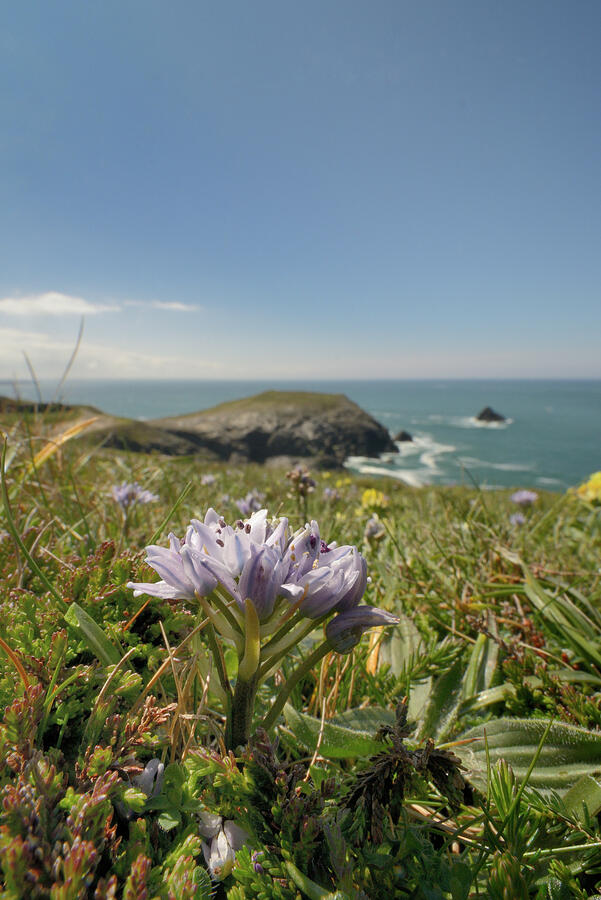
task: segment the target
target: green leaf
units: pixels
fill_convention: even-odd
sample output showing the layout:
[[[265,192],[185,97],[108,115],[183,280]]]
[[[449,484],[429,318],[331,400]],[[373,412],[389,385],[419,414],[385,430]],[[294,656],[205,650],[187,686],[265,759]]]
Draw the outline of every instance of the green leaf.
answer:
[[[420,724],[418,734],[420,738],[431,738],[436,741],[442,740],[449,731],[457,717],[462,699],[464,662],[459,657],[448,670],[436,680],[430,695],[430,699]]]
[[[465,674],[462,691],[462,697],[465,702],[480,692],[490,688],[496,669],[498,657],[498,644],[491,636],[480,633],[472,649]],[[497,630],[493,616],[489,616],[489,628]]]
[[[143,791],[133,787],[129,787],[124,792],[123,799],[126,805],[132,809],[136,813],[141,813],[145,807],[147,798]]]
[[[471,712],[480,710],[496,703],[503,702],[509,698],[516,696],[517,690],[515,686],[511,683],[505,683],[479,692],[462,703],[461,712]]]
[[[563,804],[568,814],[574,815],[584,821],[586,817],[583,814],[585,809],[587,814],[591,818],[601,812],[601,784],[589,775],[585,775],[576,782],[567,792],[563,797]]]
[[[182,821],[181,816],[177,810],[170,809],[163,812],[158,818],[158,824],[163,831],[168,831],[180,826]]]
[[[76,603],[72,602],[64,616],[66,622],[80,635],[89,648],[104,665],[117,665],[121,659],[121,655],[119,651],[110,641],[105,633],[90,615]]]
[[[521,719],[499,718],[473,728],[461,735],[457,742],[452,744],[453,750],[471,772],[471,779],[478,787],[485,787],[487,780],[487,744],[491,766],[499,759],[504,759],[510,764],[518,779],[524,778],[549,721],[544,719]],[[584,776],[601,772],[601,732],[589,730],[561,722],[552,723],[546,740],[528,783],[539,790],[552,789],[560,792],[568,789]]]
[[[426,649],[422,638],[416,626],[410,618],[397,611],[400,620],[399,624],[385,634],[381,641],[379,658],[380,664],[388,664],[395,675],[401,679],[410,670],[414,659],[425,653]],[[408,690],[409,699],[408,712],[409,721],[419,719],[427,703],[432,688],[432,678],[428,677],[422,681],[412,683]]]
[[[571,601],[565,596],[553,596],[547,592],[524,566],[525,583],[524,588],[525,592],[532,604],[545,619],[547,623],[555,630],[563,644],[572,648],[597,668],[601,668],[601,655],[600,632],[596,624]],[[591,635],[596,640],[591,640]]]
[[[286,861],[285,866],[291,879],[298,888],[311,900],[349,900],[348,895],[340,890],[333,893],[328,889],[322,887],[302,873],[291,861]]]
[[[349,709],[332,717],[329,721],[330,724],[342,726],[356,731],[367,732],[373,735],[383,725],[393,726],[396,721],[396,716],[393,710],[381,707],[368,707]]]
[[[320,719],[298,712],[289,702],[284,709],[285,721],[297,740],[311,751],[315,751],[319,744],[319,754],[327,758],[338,759],[372,756],[385,749],[383,743],[376,740],[373,735],[378,725],[391,723],[390,710],[377,710],[381,715],[374,715],[374,709],[357,709],[348,711],[340,718],[324,721],[322,735],[322,723]],[[344,724],[336,724],[342,719]],[[374,728],[376,720],[379,724]]]
[[[473,879],[473,874],[471,868],[465,863],[458,861],[452,867],[450,874],[450,885],[452,900],[467,900]]]

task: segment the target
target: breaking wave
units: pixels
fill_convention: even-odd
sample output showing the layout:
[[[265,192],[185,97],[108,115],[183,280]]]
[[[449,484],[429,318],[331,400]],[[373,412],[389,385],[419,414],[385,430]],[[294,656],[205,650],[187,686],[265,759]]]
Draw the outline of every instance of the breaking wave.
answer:
[[[397,452],[382,454],[378,460],[369,457],[359,456],[349,457],[345,462],[346,467],[359,474],[382,475],[394,478],[414,487],[420,487],[448,477],[448,470],[443,464],[448,460],[444,459],[458,449],[453,445],[448,445],[435,441],[430,435],[414,435],[413,441],[396,442]]]

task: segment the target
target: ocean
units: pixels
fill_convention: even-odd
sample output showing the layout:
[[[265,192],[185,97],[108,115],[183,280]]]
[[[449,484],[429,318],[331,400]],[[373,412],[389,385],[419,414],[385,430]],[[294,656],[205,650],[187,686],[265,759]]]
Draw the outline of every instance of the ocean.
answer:
[[[398,443],[398,452],[376,460],[352,456],[346,463],[352,471],[394,477],[410,485],[441,484],[477,484],[486,488],[526,486],[558,492],[577,484],[601,467],[601,381],[567,380],[436,380],[322,381],[202,381],[68,381],[60,394],[65,403],[87,403],[113,415],[146,419],[197,411],[223,402],[267,390],[306,390],[345,394],[382,423],[394,435],[403,429],[413,435],[413,442]],[[506,423],[484,425],[474,418],[487,405],[506,417]],[[44,400],[53,399],[57,383],[41,382]],[[19,386],[23,397],[36,396],[26,385]]]

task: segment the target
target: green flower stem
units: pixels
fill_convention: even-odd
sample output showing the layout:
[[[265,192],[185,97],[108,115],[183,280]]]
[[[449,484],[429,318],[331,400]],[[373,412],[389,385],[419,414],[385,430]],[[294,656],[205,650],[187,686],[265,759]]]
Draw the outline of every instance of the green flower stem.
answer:
[[[237,601],[233,599],[228,602],[219,591],[216,588],[211,595],[211,598],[219,610],[231,625],[233,629],[242,634],[244,629],[236,615]]]
[[[224,691],[219,681],[219,677],[214,677],[215,666],[211,666],[212,657],[207,652],[206,648],[201,641],[199,634],[195,634],[191,642],[191,646],[197,674],[201,680],[206,683],[209,682],[209,689],[219,700],[223,705],[224,709],[228,709],[228,696]]]
[[[249,597],[245,601],[245,647],[243,657],[239,660],[238,675],[238,679],[248,682],[255,677],[259,668],[261,647],[260,646],[260,630],[259,619],[253,602]]]
[[[271,654],[272,648],[278,645],[289,634],[290,630],[302,621],[306,620],[297,610],[292,613],[288,611],[275,626],[270,622],[261,626],[261,638],[268,638],[264,648]]]
[[[286,639],[279,640],[278,642],[263,648],[262,657],[267,653],[269,654],[263,661],[259,671],[259,680],[262,680],[279,661],[292,647],[297,645],[325,620],[326,616],[316,620],[310,620],[302,619],[298,625],[294,630],[288,632]]]
[[[292,691],[295,687],[316,664],[332,649],[327,641],[325,641],[313,650],[305,660],[301,663],[287,680],[270,710],[261,722],[261,726],[266,730],[270,730],[274,725],[278,717],[282,711]]]
[[[230,708],[230,713],[227,718],[225,742],[227,750],[234,750],[241,745],[246,745],[250,737],[256,692],[258,681],[256,671],[254,676],[248,681],[238,678],[235,686]]]
[[[214,628],[225,638],[233,642],[239,654],[243,652],[244,644],[244,640],[241,633],[236,632],[223,614],[215,610],[209,603],[207,598],[201,595],[196,590],[195,594],[200,605]]]
[[[207,628],[207,639],[214,658],[220,684],[227,696],[231,699],[232,695],[232,689],[227,674],[225,661],[222,650],[217,638],[213,625],[209,624]]]

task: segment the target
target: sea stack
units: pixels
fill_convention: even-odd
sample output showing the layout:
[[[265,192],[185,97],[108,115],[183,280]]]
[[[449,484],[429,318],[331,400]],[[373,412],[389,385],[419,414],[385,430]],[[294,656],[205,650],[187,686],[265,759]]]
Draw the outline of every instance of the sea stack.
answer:
[[[477,417],[477,421],[490,422],[502,422],[506,421],[506,417],[498,413],[489,406],[486,406],[479,414]]]
[[[404,430],[399,431],[394,438],[395,441],[400,442],[412,442],[413,440],[412,435]]]

